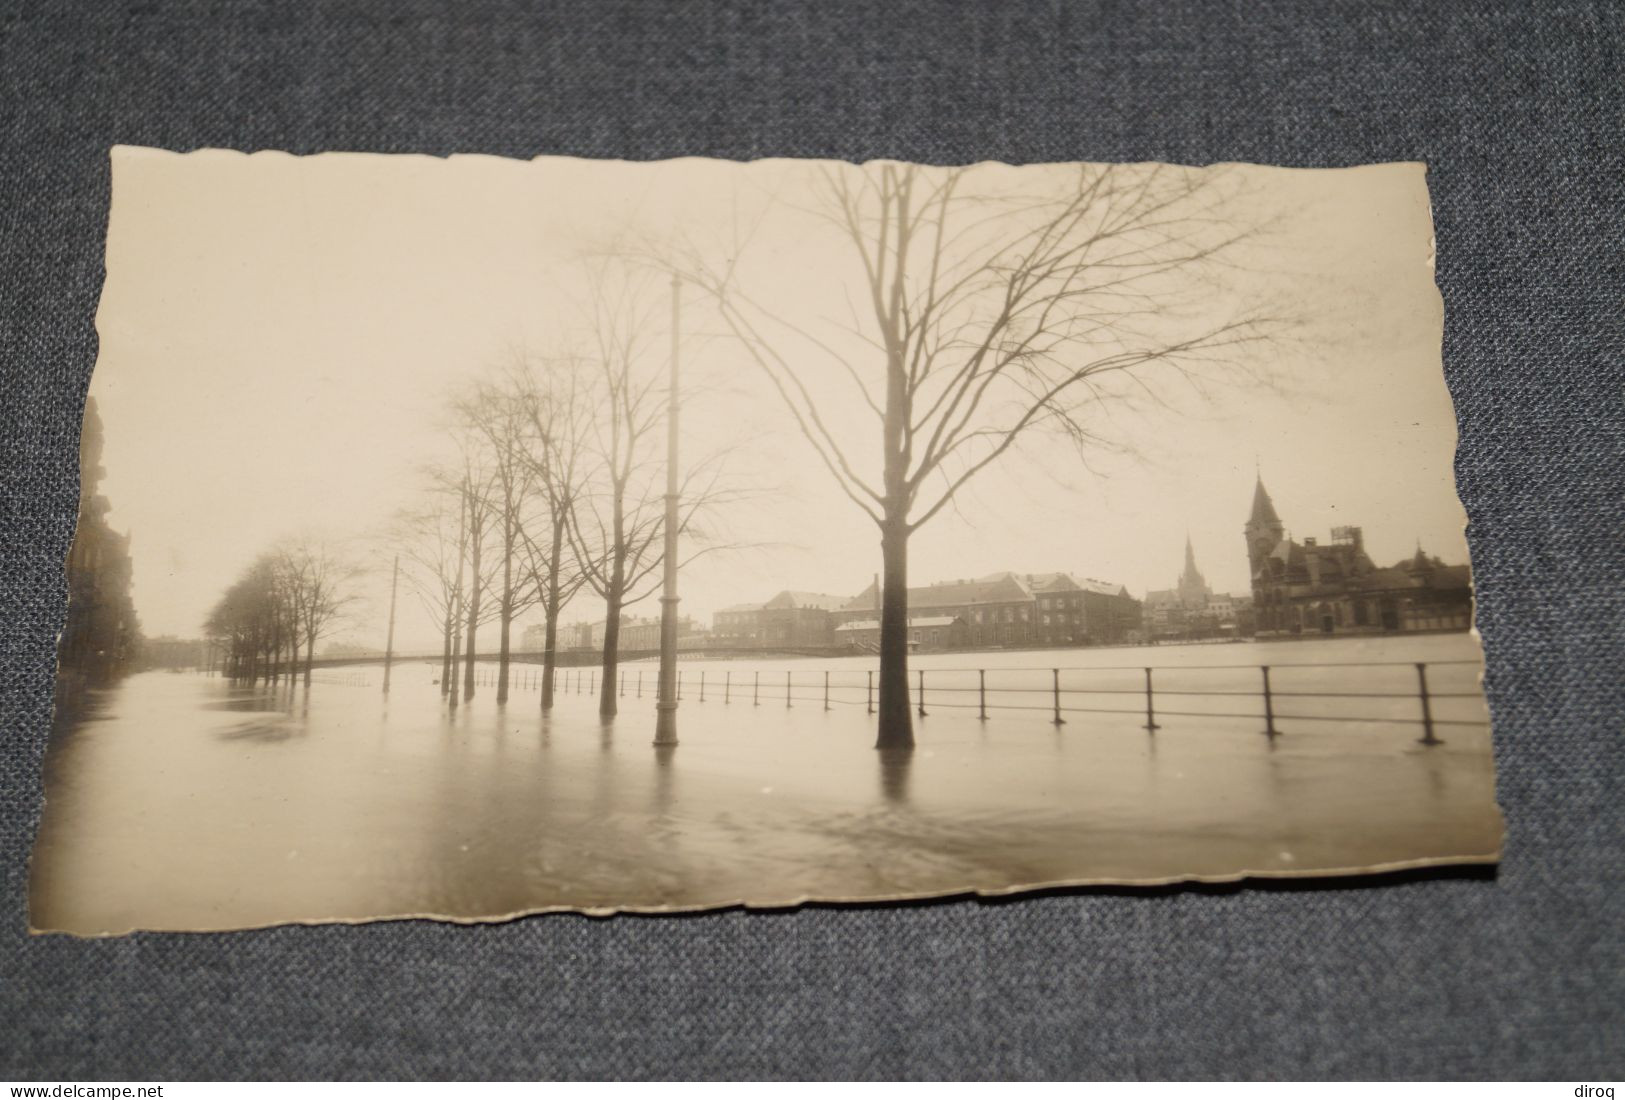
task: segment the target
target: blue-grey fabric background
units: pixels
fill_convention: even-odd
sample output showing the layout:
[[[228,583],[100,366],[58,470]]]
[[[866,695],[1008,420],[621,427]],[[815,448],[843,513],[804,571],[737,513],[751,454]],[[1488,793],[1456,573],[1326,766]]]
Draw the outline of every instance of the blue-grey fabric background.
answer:
[[[0,955],[0,1077],[646,1076],[1389,1076],[1618,1078],[1625,1069],[1625,839],[1620,800],[1625,771],[1625,278],[1625,7],[1607,3],[914,3],[177,3],[44,4],[0,2]],[[1462,427],[1457,477],[1468,510],[1509,840],[1499,875],[1421,876],[1375,885],[1060,894],[1017,901],[601,920],[559,915],[476,929],[412,923],[86,941],[26,934],[24,893],[64,594],[61,570],[77,503],[76,437],[95,346],[111,143],[164,146],[661,157],[893,157],[939,162],[1093,159],[1245,160],[1307,167],[1417,158],[1431,167],[1447,325],[1444,361]]]

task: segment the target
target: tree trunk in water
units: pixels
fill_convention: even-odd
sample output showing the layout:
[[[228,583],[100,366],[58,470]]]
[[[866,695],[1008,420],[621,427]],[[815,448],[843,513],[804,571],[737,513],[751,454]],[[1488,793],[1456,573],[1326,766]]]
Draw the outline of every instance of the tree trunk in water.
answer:
[[[461,657],[461,633],[454,630],[453,650],[451,659],[452,675],[450,679],[450,690],[448,696],[448,702],[451,709],[455,710],[459,706],[460,694],[458,681],[458,674]]]
[[[601,717],[614,717],[618,714],[617,697],[613,687],[618,663],[619,622],[621,605],[620,594],[616,594],[606,600],[606,616],[600,690],[600,705],[599,712]]]
[[[555,604],[550,604],[545,621],[545,633],[542,671],[541,708],[544,714],[552,709],[554,702],[554,680],[557,665],[556,652],[558,613]]]
[[[541,709],[544,714],[550,711],[554,702],[554,678],[556,667],[557,628],[560,611],[560,557],[563,548],[564,532],[563,524],[555,520],[553,525],[551,558],[549,562],[546,605]]]
[[[311,682],[314,647],[316,636],[314,631],[307,631],[305,649],[305,657],[303,683],[306,688],[310,686]]]
[[[913,749],[914,745],[908,679],[908,612],[907,567],[908,530],[901,522],[889,522],[882,532],[883,573],[880,636],[880,663],[877,750]]]
[[[440,692],[443,698],[450,693],[451,681],[454,674],[452,656],[452,640],[454,632],[454,613],[448,609],[443,626],[443,641],[442,670],[440,680]]]
[[[479,539],[472,541],[470,593],[464,659],[463,697],[465,701],[474,699],[475,691],[476,636],[481,600],[481,587],[479,579],[480,555]]]
[[[505,554],[499,636],[499,672],[496,701],[498,706],[506,705],[509,695],[509,685],[511,626],[513,615],[513,588],[511,572],[512,562],[512,553],[509,549]]]
[[[499,634],[499,674],[496,701],[498,706],[505,705],[508,700],[509,688],[511,614],[505,608],[502,615]]]

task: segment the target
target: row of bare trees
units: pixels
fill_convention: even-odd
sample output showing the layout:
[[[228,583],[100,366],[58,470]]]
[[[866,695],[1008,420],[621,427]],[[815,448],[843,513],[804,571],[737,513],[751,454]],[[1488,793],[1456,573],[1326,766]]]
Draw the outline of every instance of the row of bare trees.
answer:
[[[328,635],[357,597],[354,586],[359,571],[328,544],[307,540],[290,543],[257,557],[220,598],[205,621],[205,634],[220,656],[223,675],[243,683],[294,681],[301,671],[308,686],[317,641]]]
[[[454,705],[475,695],[483,627],[496,627],[496,703],[507,703],[516,619],[539,611],[543,630],[541,710],[551,710],[561,613],[584,589],[600,600],[603,628],[600,714],[615,716],[620,624],[625,612],[654,592],[664,561],[664,430],[669,394],[662,382],[666,362],[657,351],[652,280],[631,277],[595,280],[592,312],[581,350],[547,357],[518,354],[451,398],[448,430],[455,459],[426,470],[420,502],[399,515],[393,535],[406,567],[404,579],[442,633],[441,692]],[[741,494],[724,480],[726,450],[715,450],[690,464],[681,484],[679,530],[691,548],[689,558],[722,545],[701,520]]]

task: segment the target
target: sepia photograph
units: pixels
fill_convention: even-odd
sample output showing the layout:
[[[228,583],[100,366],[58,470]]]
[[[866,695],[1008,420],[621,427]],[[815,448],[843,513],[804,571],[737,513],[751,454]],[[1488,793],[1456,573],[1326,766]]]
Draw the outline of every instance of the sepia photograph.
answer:
[[[158,150],[116,147],[97,360],[83,416],[79,525],[69,555],[44,812],[29,870],[29,927],[83,936],[409,918],[481,922],[549,912],[656,913],[1357,874],[1496,862],[1503,841],[1465,527],[1453,474],[1456,422],[1441,366],[1442,321],[1425,167],[1411,162],[1309,170],[1243,165],[661,161]]]

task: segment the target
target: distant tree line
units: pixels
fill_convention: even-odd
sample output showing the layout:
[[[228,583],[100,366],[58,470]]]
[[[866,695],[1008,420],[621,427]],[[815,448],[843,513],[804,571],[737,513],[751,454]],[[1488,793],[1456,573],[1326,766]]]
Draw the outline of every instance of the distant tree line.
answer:
[[[316,643],[331,631],[346,609],[357,600],[353,586],[360,571],[327,544],[303,540],[271,551],[257,557],[216,603],[205,623],[207,637],[215,646],[223,675],[242,683],[277,683],[285,677],[290,684],[301,671],[308,686]]]

